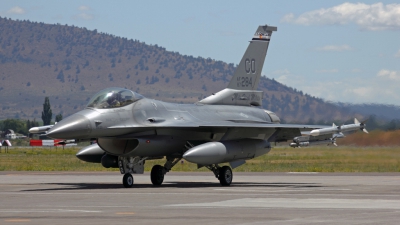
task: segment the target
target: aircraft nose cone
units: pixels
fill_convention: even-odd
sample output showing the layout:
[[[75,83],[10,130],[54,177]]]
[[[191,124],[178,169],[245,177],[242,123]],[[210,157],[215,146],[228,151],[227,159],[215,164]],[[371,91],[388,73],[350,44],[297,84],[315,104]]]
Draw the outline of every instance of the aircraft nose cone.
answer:
[[[90,122],[88,118],[82,115],[78,114],[74,114],[64,119],[56,124],[48,131],[47,136],[48,136],[55,139],[79,139],[88,138],[90,133],[91,133],[91,127]]]

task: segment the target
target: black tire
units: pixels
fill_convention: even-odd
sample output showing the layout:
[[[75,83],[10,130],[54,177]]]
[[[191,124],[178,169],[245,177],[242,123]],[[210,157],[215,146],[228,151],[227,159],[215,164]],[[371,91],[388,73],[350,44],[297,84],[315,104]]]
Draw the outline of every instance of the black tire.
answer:
[[[164,170],[163,166],[159,165],[156,165],[152,168],[150,176],[152,184],[155,186],[159,186],[163,183],[164,177]]]
[[[133,186],[134,180],[132,175],[128,173],[126,174],[124,174],[123,179],[123,184],[125,188],[131,188]]]
[[[230,186],[232,182],[233,176],[233,174],[231,168],[228,166],[224,166],[220,168],[219,175],[218,179],[219,179],[221,185],[224,186]]]

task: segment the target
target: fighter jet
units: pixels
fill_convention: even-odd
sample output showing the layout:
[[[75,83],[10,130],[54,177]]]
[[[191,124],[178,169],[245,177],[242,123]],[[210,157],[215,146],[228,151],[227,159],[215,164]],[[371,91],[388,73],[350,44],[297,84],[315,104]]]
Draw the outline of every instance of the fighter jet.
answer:
[[[99,92],[92,97],[84,110],[78,112],[64,119],[53,126],[31,128],[32,133],[47,131],[47,136],[56,139],[64,139],[63,143],[69,143],[72,138],[75,142],[84,141],[93,141],[97,143],[86,147],[79,151],[76,156],[83,161],[100,163],[107,168],[118,168],[123,175],[123,185],[128,188],[133,186],[134,180],[131,174],[143,174],[145,161],[157,159],[166,159],[165,165],[155,165],[151,170],[150,176],[152,184],[157,186],[162,184],[166,173],[182,159],[197,164],[198,168],[205,167],[212,171],[222,186],[229,186],[232,182],[232,169],[244,164],[245,160],[254,158],[268,153],[271,149],[271,143],[297,139],[302,138],[302,133],[317,129],[331,128],[326,126],[308,125],[280,124],[280,119],[275,113],[262,108],[263,92],[257,90],[262,70],[272,33],[277,31],[277,27],[265,25],[258,27],[227,88],[193,104],[181,104],[169,103],[147,98],[130,90],[115,87],[106,89]],[[332,133],[321,132],[319,136],[312,139],[313,143],[324,143],[332,137]],[[228,162],[230,166],[221,164]],[[304,142],[298,141],[299,146]]]

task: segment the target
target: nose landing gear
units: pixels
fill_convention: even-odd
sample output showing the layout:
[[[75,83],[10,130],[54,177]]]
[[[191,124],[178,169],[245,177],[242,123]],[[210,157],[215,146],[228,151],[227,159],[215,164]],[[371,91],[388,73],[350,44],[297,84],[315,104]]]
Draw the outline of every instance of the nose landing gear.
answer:
[[[120,170],[121,174],[124,174],[122,181],[123,181],[123,186],[126,188],[131,188],[133,185],[134,181],[133,177],[131,173],[139,174],[143,174],[144,170],[144,166],[145,160],[148,158],[132,157],[120,157],[122,156],[118,157],[118,166]]]

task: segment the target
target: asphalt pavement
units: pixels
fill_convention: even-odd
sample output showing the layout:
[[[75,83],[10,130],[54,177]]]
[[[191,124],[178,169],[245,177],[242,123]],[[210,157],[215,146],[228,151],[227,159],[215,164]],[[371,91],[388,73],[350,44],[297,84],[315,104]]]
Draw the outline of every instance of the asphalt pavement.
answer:
[[[163,185],[159,187],[152,186],[148,173],[141,175],[134,175],[135,183],[133,188],[124,188],[122,184],[122,175],[116,172],[0,172],[0,224],[167,224],[316,224],[400,224],[400,173],[234,173],[233,184],[228,187],[221,186],[212,173],[189,173],[172,171],[166,175]]]

